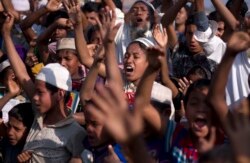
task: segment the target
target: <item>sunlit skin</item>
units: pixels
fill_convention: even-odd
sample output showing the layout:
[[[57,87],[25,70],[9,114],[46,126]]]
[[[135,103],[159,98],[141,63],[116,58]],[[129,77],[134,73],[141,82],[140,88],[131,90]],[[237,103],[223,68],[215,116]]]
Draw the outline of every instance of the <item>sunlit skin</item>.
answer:
[[[33,100],[35,104],[37,110],[42,114],[46,113],[52,109],[57,103],[54,99],[55,98],[55,94],[52,94],[46,87],[46,83],[44,81],[36,80],[35,83],[35,93],[33,97]]]
[[[67,36],[67,30],[65,28],[61,28],[60,27],[56,28],[56,29],[52,35],[52,39],[53,41],[57,41],[61,39],[62,38],[68,37]]]
[[[110,139],[110,138],[104,128],[104,126],[103,122],[99,121],[99,119],[88,110],[90,108],[86,107],[84,111],[84,115],[86,119],[86,125],[87,135],[88,141],[91,147],[97,147],[101,145],[106,144]]]
[[[25,140],[27,136],[28,132],[27,130],[28,130],[26,126],[24,126],[23,122],[18,120],[18,119],[15,118],[10,116],[9,119],[9,121],[7,127],[7,131],[8,137],[10,144],[14,146],[20,144],[24,144],[25,142]]]
[[[75,50],[71,50],[63,49],[64,50],[60,50],[57,52],[58,56],[58,62],[67,69],[70,73],[72,79],[78,79],[82,77],[79,74],[79,66],[81,65],[76,54],[76,51]]]
[[[97,25],[96,18],[98,18],[98,13],[97,13],[93,11],[94,12],[86,12],[84,13],[88,21],[91,25]]]
[[[224,35],[225,23],[223,21],[219,21],[218,23],[217,21],[218,28],[217,29],[216,36],[221,37],[222,37],[223,33]]]
[[[207,95],[208,91],[208,88],[203,88],[202,90],[198,89],[194,89],[189,96],[188,103],[187,101],[185,112],[189,127],[193,135],[198,138],[205,138],[209,133],[212,125],[211,120],[212,113],[210,108],[205,104],[205,99]]]
[[[186,38],[187,46],[192,55],[194,55],[199,54],[203,52],[203,48],[202,47],[194,37],[194,33],[197,29],[196,25],[190,24],[191,25],[187,25],[186,29],[186,33],[185,34]]]
[[[138,2],[134,4],[130,10],[130,18],[132,27],[140,28],[141,29],[145,29],[147,27],[149,20],[149,13],[147,5],[146,5],[142,2]]]
[[[92,35],[90,39],[90,43],[92,44],[96,44],[101,45],[103,44],[102,37],[100,31],[95,31]]]
[[[148,65],[148,63],[146,55],[146,51],[141,48],[138,43],[133,43],[128,46],[128,47],[124,57],[124,67],[126,79],[131,82],[132,82],[137,85]]]

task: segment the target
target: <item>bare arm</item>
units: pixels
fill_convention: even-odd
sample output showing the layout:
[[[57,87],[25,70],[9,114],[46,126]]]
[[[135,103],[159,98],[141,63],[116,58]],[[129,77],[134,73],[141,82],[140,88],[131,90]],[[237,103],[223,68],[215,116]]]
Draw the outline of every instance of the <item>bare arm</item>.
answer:
[[[69,3],[67,4],[63,4],[65,5],[71,21],[74,27],[75,37],[76,50],[77,50],[78,57],[81,63],[88,68],[92,68],[91,67],[94,61],[94,58],[89,54],[89,50],[88,50],[86,41],[84,37],[83,31],[82,16],[80,9],[80,4],[76,3],[78,4],[74,6],[73,5]],[[102,64],[101,66],[100,64],[99,74],[102,76],[106,76],[105,70],[105,66]]]
[[[19,56],[15,48],[12,40],[10,34],[10,32],[14,22],[14,16],[10,14],[8,14],[8,15],[2,29],[2,35],[5,43],[8,56],[10,62],[17,78],[22,87],[27,94],[30,99],[32,99],[34,94],[35,89],[34,84],[31,79],[27,72],[26,68],[23,62]]]
[[[115,11],[112,11],[112,19],[109,13],[109,11],[106,11],[107,14],[104,15],[109,15],[106,19],[107,21],[103,23],[105,23],[107,28],[108,28],[107,33],[104,39],[105,55],[105,62],[107,78],[108,82],[110,81],[114,81],[118,83],[119,84],[121,89],[123,88],[123,82],[121,74],[117,61],[116,57],[115,42],[114,43],[115,36],[120,26],[119,24],[117,25],[115,25],[116,16]]]
[[[162,23],[164,27],[166,27],[170,24],[173,23],[177,15],[180,10],[187,2],[187,0],[179,0],[177,3],[169,8],[167,7],[162,7],[166,10],[162,12],[166,13],[165,14],[162,19],[162,20],[161,24]],[[166,1],[165,3],[167,3]],[[166,6],[165,4],[164,6]]]
[[[238,21],[235,17],[223,3],[219,0],[211,0],[211,1],[216,9],[222,17],[226,24],[228,25],[229,29],[226,29],[229,31],[226,31],[226,35],[228,35],[230,35],[228,34],[233,32],[231,31],[235,31],[238,27],[239,22]],[[224,36],[226,37],[228,36]]]

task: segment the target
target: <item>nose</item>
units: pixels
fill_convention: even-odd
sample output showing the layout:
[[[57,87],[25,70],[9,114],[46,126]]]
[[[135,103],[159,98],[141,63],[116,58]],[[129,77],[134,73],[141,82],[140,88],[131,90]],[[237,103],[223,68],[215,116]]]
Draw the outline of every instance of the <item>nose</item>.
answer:
[[[13,136],[14,129],[12,128],[14,127],[9,127],[8,132],[8,136]]]
[[[38,100],[38,96],[36,92],[33,97],[33,100],[36,101]]]
[[[59,62],[62,66],[66,67],[66,63],[65,59],[60,59]]]

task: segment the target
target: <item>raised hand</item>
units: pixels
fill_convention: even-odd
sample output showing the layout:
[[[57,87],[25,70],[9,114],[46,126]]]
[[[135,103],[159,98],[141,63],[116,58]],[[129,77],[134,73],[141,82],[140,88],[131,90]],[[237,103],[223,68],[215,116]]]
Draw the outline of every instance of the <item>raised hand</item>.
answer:
[[[232,53],[229,54],[237,55],[239,52],[247,50],[249,47],[250,49],[250,37],[247,33],[243,32],[235,32],[230,38],[227,43],[227,50]]]
[[[2,30],[2,34],[6,33],[10,34],[12,28],[14,23],[14,16],[10,13],[5,13],[6,18],[4,24],[3,22]]]
[[[61,27],[72,28],[73,28],[73,24],[72,23],[69,19],[64,18],[60,18],[56,20],[57,25]]]
[[[210,133],[209,137],[207,138],[201,138],[197,141],[199,142],[198,144],[198,148],[197,148],[199,153],[201,154],[205,153],[209,151],[214,147],[216,139],[216,128],[214,127],[212,127]]]
[[[11,94],[12,97],[14,97],[20,94],[21,90],[20,86],[18,84],[15,80],[15,76],[13,72],[12,76],[11,74],[7,80],[7,89],[8,89],[10,94]]]
[[[147,49],[147,59],[150,67],[151,67],[156,70],[160,69],[161,67],[161,65],[163,61],[165,58],[165,52],[163,51],[164,50],[158,47],[151,47]]]
[[[68,2],[64,1],[64,3],[63,3],[68,13],[70,21],[71,21],[74,26],[77,25],[81,24],[82,22],[82,17],[80,7],[80,2],[79,4],[78,0],[69,0]]]
[[[125,144],[135,137],[141,134],[143,129],[143,125],[142,118],[140,111],[140,109],[136,109],[132,112],[128,109],[128,105],[126,100],[124,94],[123,90],[120,90],[120,86],[114,82],[110,82],[108,87],[104,87],[103,85],[96,85],[96,94],[93,94],[92,99],[93,104],[89,104],[85,107],[89,107],[88,111],[90,111],[102,121],[104,122],[106,128],[109,133],[117,142],[121,144]]]
[[[187,90],[190,85],[190,84],[194,83],[190,80],[186,80],[188,79],[186,77],[182,77],[184,78],[178,80],[179,90],[179,91],[183,93],[183,95],[185,95]]]
[[[59,10],[61,8],[62,0],[49,0],[46,6],[46,9],[51,12],[53,12]]]
[[[249,139],[250,135],[250,127],[249,114],[247,115],[240,113],[233,113],[223,124],[223,125],[228,136],[237,162],[249,162],[250,160],[250,149],[249,151],[250,143]],[[247,100],[245,100],[242,105],[241,108],[242,106],[241,110],[247,110],[248,114],[249,112],[249,101]]]
[[[153,36],[158,45],[162,48],[166,48],[167,46],[168,40],[168,36],[165,28],[161,29],[161,26],[162,25],[158,24],[154,26],[153,31]]]
[[[110,11],[108,7],[107,7],[103,9],[102,13],[103,13],[101,18],[102,26],[101,31],[103,39],[107,41],[114,41],[114,39],[119,28],[121,24],[115,24],[116,18],[116,14],[114,10],[110,10],[113,12],[111,14]]]

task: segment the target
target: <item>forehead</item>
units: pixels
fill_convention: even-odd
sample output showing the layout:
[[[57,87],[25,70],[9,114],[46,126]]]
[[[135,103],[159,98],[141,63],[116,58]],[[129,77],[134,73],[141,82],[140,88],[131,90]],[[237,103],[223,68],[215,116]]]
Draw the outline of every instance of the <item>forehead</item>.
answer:
[[[58,55],[76,55],[76,50],[67,49],[63,49],[58,51]]]
[[[37,80],[36,78],[35,83],[35,88],[38,89],[47,89],[46,86],[46,82],[45,82],[41,80]]]
[[[14,117],[10,116],[9,119],[9,120],[8,124],[15,127],[21,128],[25,128],[25,127],[22,121],[19,120]]]
[[[133,43],[131,43],[127,48],[127,52],[130,52],[128,53],[133,52],[143,52],[144,54],[144,49],[141,48],[139,44],[140,43],[135,42]]]
[[[189,32],[195,32],[197,30],[197,26],[194,24],[189,24],[188,26],[187,24],[186,31]]]

